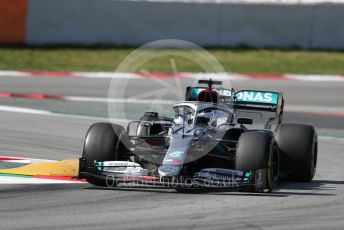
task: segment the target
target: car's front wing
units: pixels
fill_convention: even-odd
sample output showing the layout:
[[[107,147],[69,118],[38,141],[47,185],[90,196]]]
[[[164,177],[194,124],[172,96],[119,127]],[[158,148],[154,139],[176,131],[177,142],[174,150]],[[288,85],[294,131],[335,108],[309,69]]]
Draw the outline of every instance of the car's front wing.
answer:
[[[79,177],[84,178],[91,183],[111,187],[119,185],[123,186],[138,187],[150,187],[173,188],[209,188],[237,190],[254,190],[257,186],[257,172],[243,172],[235,170],[218,168],[206,168],[196,173],[191,177],[183,177],[183,175],[174,177],[148,176],[147,170],[143,169],[139,164],[131,162],[111,161],[113,162],[96,162],[90,163],[80,158],[80,168]]]

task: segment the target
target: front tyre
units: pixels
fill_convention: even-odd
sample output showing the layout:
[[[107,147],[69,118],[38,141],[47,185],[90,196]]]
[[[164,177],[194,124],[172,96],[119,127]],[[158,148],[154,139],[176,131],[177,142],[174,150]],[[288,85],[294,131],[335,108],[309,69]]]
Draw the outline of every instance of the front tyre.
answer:
[[[129,146],[129,139],[123,127],[119,125],[108,123],[96,123],[91,126],[87,132],[84,143],[82,157],[91,162],[95,161],[107,161],[124,160],[126,156],[129,152],[128,148]]]
[[[276,134],[276,138],[280,151],[282,160],[281,163],[282,169],[285,171],[291,171],[291,173],[286,176],[286,179],[291,181],[306,182],[311,181],[314,177],[316,170],[318,150],[318,143],[317,134],[314,127],[308,125],[296,124],[281,124],[278,128]]]
[[[242,134],[239,139],[237,148],[235,164],[236,166],[236,170],[247,172],[252,171],[256,172],[256,181],[255,192],[271,192],[275,186],[276,186],[279,174],[279,152],[277,144],[272,133],[268,132],[260,131],[250,131]]]
[[[95,161],[122,161],[128,159],[130,142],[129,138],[126,132],[122,126],[114,124],[108,123],[96,123],[91,126],[87,132],[85,139],[83,148],[82,159],[92,165]],[[94,177],[85,178],[89,183],[100,186],[106,186],[110,183],[102,179]]]

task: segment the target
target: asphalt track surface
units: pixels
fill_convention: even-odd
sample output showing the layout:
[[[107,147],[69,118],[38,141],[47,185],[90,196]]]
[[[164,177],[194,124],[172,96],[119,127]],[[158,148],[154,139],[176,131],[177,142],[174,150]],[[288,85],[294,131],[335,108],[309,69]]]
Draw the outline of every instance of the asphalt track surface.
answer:
[[[327,137],[319,136],[319,156],[316,177],[312,183],[283,183],[272,193],[262,194],[223,192],[209,192],[197,194],[181,194],[169,189],[98,188],[88,184],[48,185],[0,185],[0,229],[343,229],[344,223],[344,160],[343,156],[344,140],[335,136],[342,133],[344,117],[312,113],[293,113],[286,113],[285,121],[304,122],[315,125],[316,128],[329,130]],[[80,156],[85,133],[90,124],[99,120],[96,118],[43,115],[0,111],[0,155],[52,159],[66,159]],[[322,111],[326,108],[344,108],[344,83],[332,82],[264,81],[234,82],[236,88],[274,89],[284,91],[288,105],[317,108]],[[97,97],[107,97],[110,80],[92,79],[38,78],[25,78],[1,77],[0,92],[33,93],[45,93],[59,95]],[[50,103],[1,99],[0,104],[31,107],[43,105],[53,109],[55,101]],[[130,96],[150,87],[153,83],[146,80],[138,80],[125,90]],[[96,105],[81,105],[92,111]]]

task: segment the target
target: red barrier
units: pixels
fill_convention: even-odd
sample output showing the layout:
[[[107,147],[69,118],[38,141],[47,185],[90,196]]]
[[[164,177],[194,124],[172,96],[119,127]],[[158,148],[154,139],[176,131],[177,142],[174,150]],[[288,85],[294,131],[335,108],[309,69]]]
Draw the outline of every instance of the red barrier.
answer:
[[[0,44],[24,44],[25,41],[26,27],[27,1],[28,0],[0,0]]]

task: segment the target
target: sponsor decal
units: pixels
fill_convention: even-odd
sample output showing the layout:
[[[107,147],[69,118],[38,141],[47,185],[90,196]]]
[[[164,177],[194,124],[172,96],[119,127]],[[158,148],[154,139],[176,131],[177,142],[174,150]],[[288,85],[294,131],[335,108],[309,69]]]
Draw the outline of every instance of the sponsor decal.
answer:
[[[242,91],[235,94],[237,99],[237,101],[246,102],[260,103],[277,104],[278,102],[278,93],[270,92],[266,92],[248,91]]]
[[[115,176],[132,175],[145,175],[147,174],[147,170],[143,169],[139,164],[131,162],[119,161],[106,161],[104,162],[97,162],[96,165],[97,169],[102,172],[107,172],[112,173],[117,175]]]
[[[180,164],[181,162],[181,160],[177,159],[167,159],[163,162],[165,163],[176,164]]]
[[[249,178],[250,179],[252,174],[250,172],[246,172],[243,180],[246,184],[247,183],[249,182]]]
[[[106,172],[117,171],[124,171],[128,168],[126,167],[112,167],[106,166],[108,167],[103,167],[102,171],[108,171]]]
[[[174,158],[180,158],[182,156],[184,152],[182,151],[174,151],[170,153],[169,152],[169,157]]]
[[[136,163],[127,161],[106,161],[102,162],[97,162],[100,163],[105,167],[105,166],[114,167],[140,167],[140,165]]]
[[[196,178],[200,178],[213,179],[224,181],[241,181],[241,178],[234,175],[220,174],[216,173],[204,172],[198,172],[200,173],[196,173],[194,177]]]
[[[178,173],[180,170],[180,166],[170,165],[161,165],[163,166],[159,167],[159,171],[167,174],[171,174]]]

